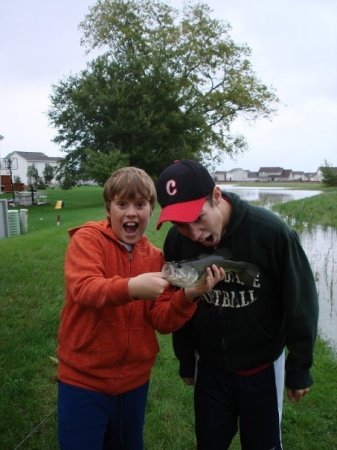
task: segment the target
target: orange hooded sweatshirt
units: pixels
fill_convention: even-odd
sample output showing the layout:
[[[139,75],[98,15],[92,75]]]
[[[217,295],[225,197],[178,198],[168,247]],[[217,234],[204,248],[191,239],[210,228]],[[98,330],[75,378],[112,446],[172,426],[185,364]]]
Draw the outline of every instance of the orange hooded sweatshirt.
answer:
[[[163,264],[163,253],[151,244],[144,235],[130,252],[117,238],[106,220],[98,222],[89,222],[82,226],[69,231],[71,238],[65,258],[65,275],[66,289],[65,304],[61,313],[61,323],[59,331],[58,356],[59,362],[58,379],[63,382],[107,394],[116,395],[136,388],[148,381],[159,349],[155,330],[164,333],[170,333],[181,327],[194,313],[196,305],[186,300],[182,289],[177,290],[173,287],[167,290],[157,300],[133,300],[128,293],[128,279],[142,273],[160,271]]]

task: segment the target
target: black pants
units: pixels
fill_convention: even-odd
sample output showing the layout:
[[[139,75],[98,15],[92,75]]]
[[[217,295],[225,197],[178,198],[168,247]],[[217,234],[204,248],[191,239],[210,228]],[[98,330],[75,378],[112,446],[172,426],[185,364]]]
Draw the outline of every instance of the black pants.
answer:
[[[277,365],[272,365],[254,375],[244,376],[226,372],[206,365],[199,361],[195,390],[195,410],[197,445],[197,450],[224,450],[228,449],[233,438],[239,429],[241,445],[243,450],[278,450],[282,449],[280,434],[280,425],[282,409],[284,367],[279,363],[281,374],[277,373]]]

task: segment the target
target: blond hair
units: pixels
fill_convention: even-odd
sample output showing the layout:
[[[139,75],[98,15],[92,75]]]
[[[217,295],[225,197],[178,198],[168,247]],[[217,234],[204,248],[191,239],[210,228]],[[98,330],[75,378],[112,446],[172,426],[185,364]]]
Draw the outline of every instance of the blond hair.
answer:
[[[117,196],[132,200],[142,198],[148,200],[153,211],[157,198],[155,186],[153,181],[147,173],[142,169],[135,167],[125,167],[115,171],[107,180],[104,186],[103,195],[105,202],[105,207],[107,211],[109,211],[111,201]]]

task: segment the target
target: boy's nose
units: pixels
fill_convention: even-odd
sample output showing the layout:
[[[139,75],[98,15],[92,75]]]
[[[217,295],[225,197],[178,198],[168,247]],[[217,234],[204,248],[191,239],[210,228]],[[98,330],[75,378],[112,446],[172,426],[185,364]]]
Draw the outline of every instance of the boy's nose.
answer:
[[[126,213],[127,216],[135,216],[137,213],[137,211],[135,207],[131,205],[130,205],[127,210]]]

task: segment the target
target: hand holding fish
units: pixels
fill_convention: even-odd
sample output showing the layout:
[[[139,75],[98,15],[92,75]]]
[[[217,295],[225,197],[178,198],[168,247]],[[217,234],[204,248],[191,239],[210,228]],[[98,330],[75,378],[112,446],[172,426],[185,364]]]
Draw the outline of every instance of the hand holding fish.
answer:
[[[162,272],[152,272],[141,274],[135,277],[130,278],[128,284],[129,293],[132,298],[136,300],[139,299],[146,299],[153,300],[164,291],[164,289],[168,287],[170,283],[166,280]]]
[[[225,273],[224,269],[213,264],[211,267],[206,268],[206,276],[202,277],[201,283],[194,287],[184,288],[187,300],[192,301],[213,289],[214,286],[225,278]]]

